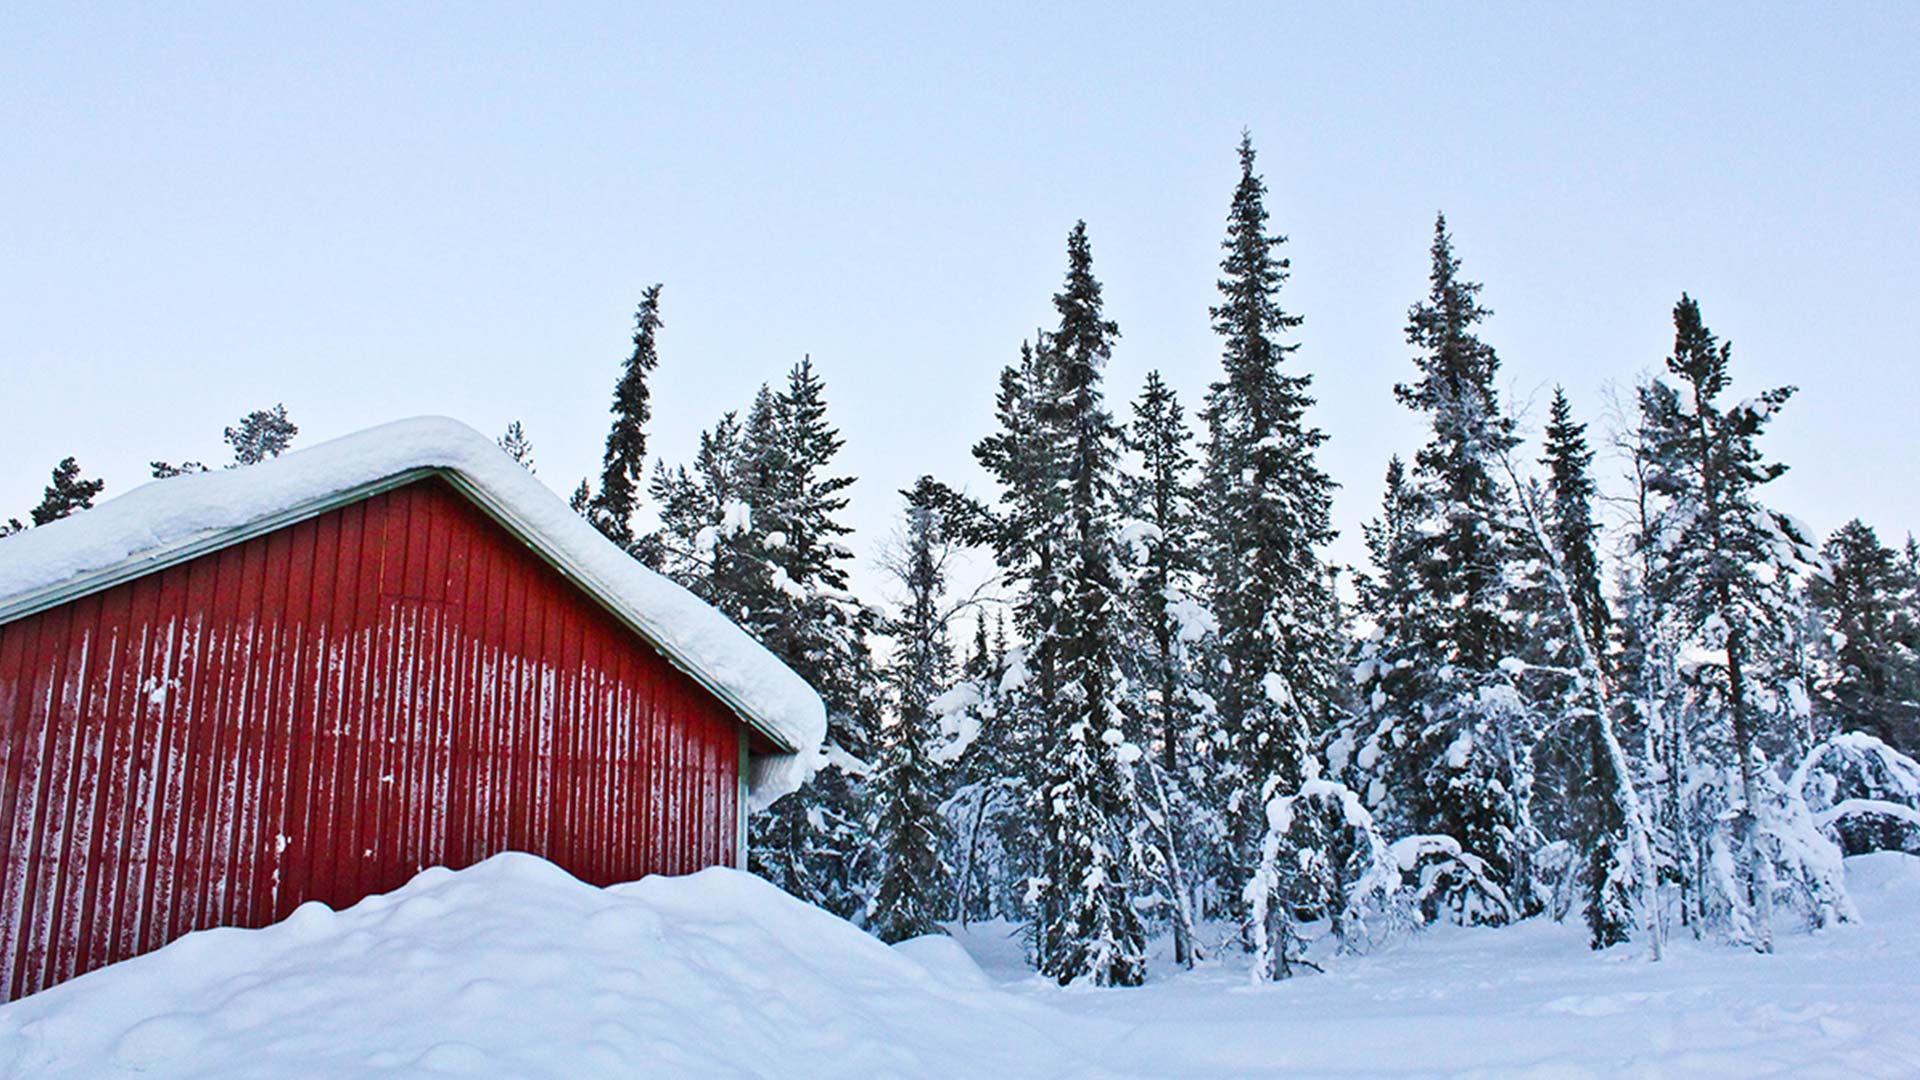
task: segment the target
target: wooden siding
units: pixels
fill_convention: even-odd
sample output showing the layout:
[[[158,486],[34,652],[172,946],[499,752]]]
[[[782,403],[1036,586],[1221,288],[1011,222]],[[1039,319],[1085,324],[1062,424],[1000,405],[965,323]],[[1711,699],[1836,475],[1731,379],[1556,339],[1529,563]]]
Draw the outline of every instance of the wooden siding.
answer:
[[[736,861],[741,725],[727,709],[442,480],[428,478],[0,627],[0,1000],[10,1000],[205,927],[267,925],[310,899],[338,907],[398,886],[427,865],[465,866],[507,849],[537,853],[596,885]]]

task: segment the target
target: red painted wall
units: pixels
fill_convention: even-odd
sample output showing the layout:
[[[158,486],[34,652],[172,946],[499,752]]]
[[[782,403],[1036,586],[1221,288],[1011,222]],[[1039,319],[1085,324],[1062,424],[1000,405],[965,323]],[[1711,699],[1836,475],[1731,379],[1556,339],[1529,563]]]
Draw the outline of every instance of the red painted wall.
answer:
[[[506,849],[534,852],[597,885],[735,861],[740,725],[732,713],[440,479],[426,479],[0,627],[0,1000],[10,1000],[209,926],[264,926],[313,898],[337,907],[398,886],[427,865],[465,866]]]

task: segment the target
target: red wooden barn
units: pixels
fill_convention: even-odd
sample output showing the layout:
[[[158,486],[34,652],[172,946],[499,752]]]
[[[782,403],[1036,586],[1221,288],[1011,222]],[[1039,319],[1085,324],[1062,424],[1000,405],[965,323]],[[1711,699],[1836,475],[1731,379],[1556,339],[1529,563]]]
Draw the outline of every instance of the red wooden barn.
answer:
[[[206,927],[267,925],[312,899],[338,907],[399,886],[428,865],[463,867],[507,849],[537,853],[593,884],[743,862],[745,815],[804,780],[825,732],[821,701],[800,679],[716,611],[620,552],[483,436],[449,419],[395,423],[249,468],[159,481],[68,519],[0,542],[0,1001],[18,997]]]

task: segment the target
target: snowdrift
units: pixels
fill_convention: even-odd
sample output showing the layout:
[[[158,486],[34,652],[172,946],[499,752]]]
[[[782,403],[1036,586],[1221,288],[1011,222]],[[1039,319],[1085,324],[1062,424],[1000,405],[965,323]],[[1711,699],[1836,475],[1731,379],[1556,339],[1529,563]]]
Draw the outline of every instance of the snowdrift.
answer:
[[[532,855],[504,854],[461,872],[428,869],[402,888],[337,913],[311,903],[269,929],[196,932],[166,947],[0,1008],[0,1076],[11,1078],[200,1077],[386,1077],[412,1075],[581,1078],[742,1076],[867,1077],[1071,1075],[1073,1058],[1051,1039],[1045,1008],[984,987],[985,979],[957,988],[847,923],[792,899],[754,876],[725,868],[597,890]]]
[[[1527,1076],[1920,1076],[1920,858],[1887,851],[1848,860],[1848,877],[1865,921],[1809,935],[1782,935],[1777,957],[1679,939],[1663,964],[1649,964],[1632,948],[1589,953],[1583,926],[1535,919],[1502,929],[1442,927],[1366,957],[1347,958],[1323,975],[1249,987],[1242,960],[1178,974],[1163,966],[1141,990],[1061,990],[1025,971],[1002,924],[977,926],[961,941],[924,937],[893,948],[751,876],[725,868],[597,890],[530,855],[505,854],[463,871],[429,870],[399,890],[337,913],[313,904],[266,930],[211,930],[0,1008],[0,1076],[12,1080],[134,1077],[281,1078],[504,1077],[1056,1078]]]

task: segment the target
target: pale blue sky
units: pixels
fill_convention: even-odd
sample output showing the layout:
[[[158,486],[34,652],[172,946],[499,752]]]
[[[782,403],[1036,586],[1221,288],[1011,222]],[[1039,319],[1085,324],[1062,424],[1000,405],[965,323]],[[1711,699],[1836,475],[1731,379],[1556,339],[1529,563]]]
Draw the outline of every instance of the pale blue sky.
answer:
[[[267,7],[10,5],[0,24],[0,514],[26,515],[56,458],[72,453],[120,493],[144,481],[149,458],[220,457],[219,430],[251,407],[286,401],[309,443],[399,416],[444,412],[491,433],[520,417],[537,444],[541,476],[562,493],[598,465],[608,401],[643,285],[666,282],[653,448],[681,460],[700,429],[809,351],[828,381],[866,552],[918,472],[982,487],[966,449],[989,429],[994,375],[1049,312],[1072,221],[1085,217],[1120,341],[1108,390],[1121,409],[1155,366],[1195,405],[1219,360],[1207,320],[1240,128],[1251,127],[1295,272],[1283,302],[1306,317],[1297,364],[1316,375],[1344,558],[1353,558],[1388,452],[1414,449],[1420,431],[1389,391],[1409,370],[1403,314],[1423,290],[1432,213],[1446,209],[1469,276],[1483,281],[1508,388],[1541,402],[1558,379],[1593,418],[1604,386],[1658,365],[1670,341],[1669,307],[1685,288],[1735,349],[1739,396],[1788,380],[1802,386],[1769,444],[1794,469],[1770,497],[1823,532],[1858,513],[1893,539],[1920,525],[1912,315],[1920,287],[1920,4],[1791,5],[1369,5],[1334,18],[1306,8],[1092,7],[1039,16],[1019,5],[923,15],[873,8],[738,7],[721,14],[608,6]]]

